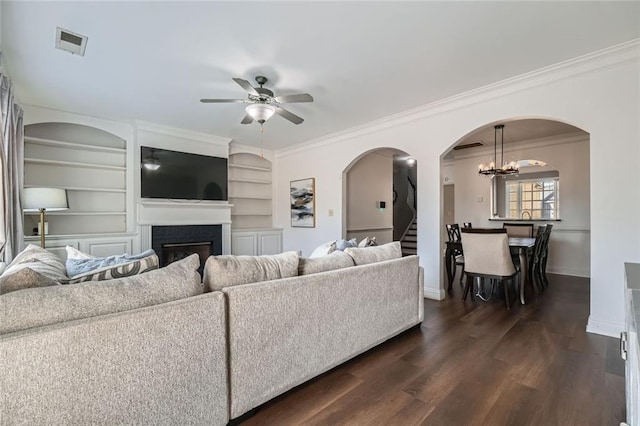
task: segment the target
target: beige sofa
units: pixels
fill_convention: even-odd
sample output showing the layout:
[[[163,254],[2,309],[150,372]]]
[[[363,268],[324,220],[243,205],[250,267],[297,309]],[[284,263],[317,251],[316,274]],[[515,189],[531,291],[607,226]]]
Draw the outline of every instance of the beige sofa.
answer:
[[[223,425],[287,390],[316,376],[421,322],[423,317],[423,278],[417,255],[334,270],[325,266],[306,268],[317,273],[233,286],[211,292],[129,310],[33,327],[0,335],[0,424],[185,424]],[[43,292],[48,287],[14,292]],[[0,311],[3,299],[13,293],[0,296]],[[161,270],[142,274],[148,276]]]

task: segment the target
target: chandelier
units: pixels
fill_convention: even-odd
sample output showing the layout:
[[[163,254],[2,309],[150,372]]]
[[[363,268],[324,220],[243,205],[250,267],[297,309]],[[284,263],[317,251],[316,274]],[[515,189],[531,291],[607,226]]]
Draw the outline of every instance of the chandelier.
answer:
[[[517,161],[512,161],[508,163],[504,163],[503,157],[504,149],[504,139],[503,135],[504,131],[504,125],[502,124],[494,126],[494,155],[492,160],[488,165],[482,164],[479,165],[479,174],[490,176],[499,176],[514,175],[519,173],[519,167]],[[498,131],[500,132],[501,146],[501,151],[500,164],[502,164],[501,168],[496,168],[497,152],[497,147]]]

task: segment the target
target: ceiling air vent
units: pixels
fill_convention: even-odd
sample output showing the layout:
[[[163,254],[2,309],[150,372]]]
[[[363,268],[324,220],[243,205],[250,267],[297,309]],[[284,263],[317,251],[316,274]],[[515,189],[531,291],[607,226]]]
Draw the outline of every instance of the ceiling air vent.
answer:
[[[88,37],[57,27],[56,32],[56,48],[81,56],[84,56]]]
[[[474,142],[472,143],[471,143],[460,145],[454,147],[453,150],[460,150],[472,148],[476,147],[483,146],[483,143],[481,142]]]

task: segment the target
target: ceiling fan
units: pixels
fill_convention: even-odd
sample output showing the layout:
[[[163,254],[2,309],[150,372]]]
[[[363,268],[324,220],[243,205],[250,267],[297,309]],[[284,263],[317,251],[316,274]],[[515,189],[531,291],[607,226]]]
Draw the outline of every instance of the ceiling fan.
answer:
[[[307,93],[279,96],[275,96],[272,91],[262,87],[268,80],[263,76],[256,76],[255,79],[260,87],[253,87],[248,81],[238,78],[232,78],[235,82],[248,92],[248,99],[201,99],[201,103],[246,103],[251,104],[246,107],[246,114],[241,123],[244,124],[249,124],[255,121],[261,124],[265,122],[275,113],[295,124],[301,124],[304,120],[300,117],[283,108],[280,104],[290,103],[313,102],[313,97]]]

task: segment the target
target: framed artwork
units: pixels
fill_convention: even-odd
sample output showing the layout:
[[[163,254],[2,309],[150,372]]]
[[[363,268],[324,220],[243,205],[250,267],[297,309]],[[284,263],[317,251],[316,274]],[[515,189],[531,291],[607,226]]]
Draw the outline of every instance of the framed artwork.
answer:
[[[311,228],[315,227],[315,178],[308,178],[290,182],[290,195],[291,227],[307,227]]]

